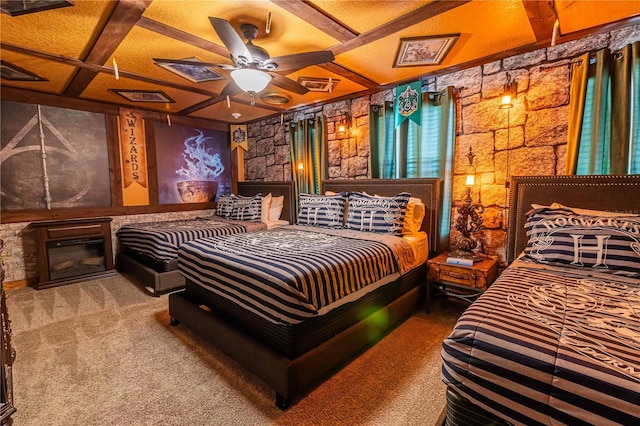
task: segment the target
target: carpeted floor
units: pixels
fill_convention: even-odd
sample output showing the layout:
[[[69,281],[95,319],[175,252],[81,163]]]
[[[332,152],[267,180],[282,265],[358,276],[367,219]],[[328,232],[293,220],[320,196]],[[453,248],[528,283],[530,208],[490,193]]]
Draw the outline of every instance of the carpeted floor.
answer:
[[[15,426],[48,425],[409,425],[434,425],[444,406],[444,387],[439,378],[441,341],[446,337],[464,306],[442,298],[433,303],[431,314],[417,312],[390,334],[286,411],[280,411],[275,405],[272,390],[221,353],[182,326],[169,327],[167,296],[154,298],[120,274],[115,277],[37,291],[30,288],[9,291],[7,295],[16,359],[13,370],[16,413],[13,418]]]

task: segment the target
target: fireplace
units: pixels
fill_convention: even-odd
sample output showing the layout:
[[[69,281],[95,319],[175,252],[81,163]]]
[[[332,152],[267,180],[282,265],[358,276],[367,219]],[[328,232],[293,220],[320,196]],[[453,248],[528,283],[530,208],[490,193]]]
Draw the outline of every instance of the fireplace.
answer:
[[[81,281],[115,275],[111,245],[110,218],[97,218],[93,219],[80,219],[61,221],[48,221],[31,223],[35,230],[39,270],[39,281],[36,288],[39,289]]]

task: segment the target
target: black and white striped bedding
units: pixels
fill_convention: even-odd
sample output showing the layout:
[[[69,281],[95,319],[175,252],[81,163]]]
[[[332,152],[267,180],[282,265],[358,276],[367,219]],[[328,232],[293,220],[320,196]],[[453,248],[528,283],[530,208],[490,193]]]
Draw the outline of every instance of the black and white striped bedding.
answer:
[[[303,226],[287,226],[266,231],[195,240],[182,245],[179,252],[178,270],[189,280],[207,288],[215,294],[234,301],[239,305],[271,322],[279,324],[296,324],[309,318],[321,315],[358,294],[362,288],[374,288],[392,281],[409,268],[413,258],[413,253],[409,244],[398,236]]]
[[[560,424],[640,424],[640,280],[616,276],[612,274],[583,274],[577,269],[538,265],[515,261],[500,277],[459,319],[452,333],[443,343],[442,379],[450,387],[473,403],[515,424],[535,425]]]
[[[161,262],[177,262],[178,249],[185,242],[200,238],[249,232],[257,230],[266,229],[266,224],[259,222],[248,222],[234,221],[218,217],[200,218],[185,220],[140,223],[124,225],[116,233],[122,248],[142,254]]]

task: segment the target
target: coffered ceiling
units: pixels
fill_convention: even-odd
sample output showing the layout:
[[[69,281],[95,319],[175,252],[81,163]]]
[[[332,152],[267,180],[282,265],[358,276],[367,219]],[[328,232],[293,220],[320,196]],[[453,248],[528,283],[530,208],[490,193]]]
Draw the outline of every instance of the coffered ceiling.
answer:
[[[68,6],[25,14],[0,14],[0,41],[3,75],[18,77],[22,71],[37,75],[42,80],[26,81],[2,78],[2,86],[127,106],[165,113],[231,122],[246,122],[317,104],[372,92],[401,83],[466,68],[550,45],[557,16],[559,23],[556,43],[560,44],[595,33],[640,23],[640,1],[536,0],[414,0],[410,1],[262,0],[231,1],[179,0],[74,0]],[[163,68],[154,58],[178,60],[195,58],[206,63],[232,65],[227,48],[212,26],[209,17],[223,18],[244,38],[239,26],[248,22],[257,26],[259,32],[253,43],[265,49],[272,58],[306,52],[331,51],[334,61],[301,68],[272,72],[275,77],[263,92],[256,94],[253,106],[248,95],[230,84],[230,70],[220,66]],[[310,90],[303,94],[291,90],[288,81],[304,83]],[[25,3],[47,3],[42,1],[3,1],[2,8]],[[200,82],[191,81],[202,73],[205,78]],[[270,33],[264,31],[270,19]],[[240,118],[233,118],[232,113],[240,113]],[[209,80],[216,73],[219,79]]]

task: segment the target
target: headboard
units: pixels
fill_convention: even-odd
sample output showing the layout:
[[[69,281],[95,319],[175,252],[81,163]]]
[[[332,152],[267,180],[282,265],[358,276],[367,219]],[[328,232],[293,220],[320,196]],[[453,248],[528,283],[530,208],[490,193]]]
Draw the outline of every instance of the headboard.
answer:
[[[640,214],[640,175],[610,176],[592,175],[590,176],[520,176],[512,177],[510,185],[511,191],[508,227],[507,250],[507,262],[511,263],[525,248],[527,239],[524,229],[526,221],[526,214],[531,208],[532,203],[544,205],[549,205],[555,202],[572,207],[599,210],[624,212]]]
[[[293,181],[244,181],[242,182],[238,182],[238,194],[244,196],[252,196],[258,193],[265,195],[270,193],[274,196],[284,196],[283,209],[280,219],[289,221],[290,224],[295,224],[297,216],[295,206],[295,187]]]
[[[427,233],[429,240],[429,249],[430,253],[435,253],[438,249],[439,236],[438,231],[438,223],[440,180],[437,178],[417,178],[413,179],[369,179],[363,180],[359,179],[341,180],[324,180],[321,184],[321,193],[328,191],[338,192],[347,191],[359,191],[384,196],[392,196],[402,192],[409,192],[412,196],[422,199],[425,204],[426,211],[421,230]]]

